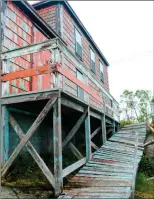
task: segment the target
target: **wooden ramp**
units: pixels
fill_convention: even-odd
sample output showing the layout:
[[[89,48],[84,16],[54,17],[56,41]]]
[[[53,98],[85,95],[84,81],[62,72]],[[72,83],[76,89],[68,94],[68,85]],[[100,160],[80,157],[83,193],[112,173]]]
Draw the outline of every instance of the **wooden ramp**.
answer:
[[[64,187],[63,194],[58,198],[64,198],[62,199],[68,198],[72,199],[85,198],[110,198],[114,199],[119,198],[123,198],[130,199],[132,192],[132,187],[134,186],[134,182],[137,171],[138,165],[142,157],[143,153],[143,148],[141,147],[135,148],[134,144],[136,143],[136,134],[134,131],[138,132],[138,145],[142,145],[144,143],[146,135],[146,124],[130,125],[125,128],[123,128],[109,139],[101,148],[92,155],[92,159],[83,166],[79,172],[73,177],[69,180],[68,184]],[[136,161],[136,166],[134,166],[135,164]]]

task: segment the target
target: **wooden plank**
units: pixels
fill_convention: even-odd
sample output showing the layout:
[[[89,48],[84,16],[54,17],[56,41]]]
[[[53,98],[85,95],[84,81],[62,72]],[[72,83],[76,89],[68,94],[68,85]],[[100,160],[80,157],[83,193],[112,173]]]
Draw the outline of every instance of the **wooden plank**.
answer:
[[[58,47],[57,42],[58,39],[56,38],[48,40],[47,40],[43,42],[37,43],[36,43],[22,47],[7,51],[2,53],[1,55],[1,59],[4,60],[10,59],[15,57],[22,56],[27,54],[36,53],[34,52],[39,52],[47,50],[54,49]]]
[[[96,150],[98,150],[100,148],[98,147],[91,141],[91,146]]]
[[[55,186],[55,196],[60,196],[58,195],[62,192],[63,186],[62,168],[62,132],[61,115],[61,96],[60,98],[59,96],[58,101],[54,106],[53,111],[53,135],[54,157],[54,168]]]
[[[91,135],[91,140],[101,129],[101,127],[98,127]]]
[[[86,155],[87,161],[91,159],[91,129],[90,118],[89,105],[88,108],[88,114],[85,121],[85,131],[86,145]]]
[[[9,159],[5,164],[2,169],[2,176],[4,176],[7,171],[17,156],[20,152],[22,148],[26,145],[27,142],[36,131],[39,126],[42,122],[43,120],[46,116],[48,112],[49,112],[56,101],[57,99],[57,97],[54,97],[50,99],[45,106],[34,122],[30,128],[27,133],[22,139],[14,151],[11,155]]]
[[[69,132],[67,136],[63,142],[62,146],[65,147],[73,137],[78,130],[85,119],[87,115],[88,111],[89,110],[85,110],[85,111],[74,126],[73,127],[70,132]]]
[[[86,158],[82,158],[82,159],[71,165],[64,169],[63,170],[63,177],[65,177],[71,173],[72,172],[79,168],[86,163]]]
[[[1,101],[2,101],[2,105],[14,104],[18,103],[25,102],[38,101],[46,99],[50,99],[51,97],[58,96],[58,90],[56,89],[47,89],[49,90],[45,90],[40,92],[36,91],[38,92],[27,92],[20,94],[16,94],[9,96],[7,96],[3,97]]]
[[[106,124],[105,120],[106,122],[105,115],[106,114],[103,114],[101,120],[102,134],[102,143],[104,144],[106,141]]]
[[[31,77],[39,75],[51,73],[53,69],[51,68],[56,66],[56,64],[52,64],[52,67],[51,65],[49,66],[50,65],[45,65],[38,67],[33,68],[20,71],[13,72],[6,74],[1,77],[1,81],[4,82],[13,80],[22,78]]]
[[[29,152],[39,167],[42,171],[45,176],[53,187],[55,188],[55,180],[53,175],[48,168],[42,159],[33,146],[29,140],[26,145],[26,147]],[[22,130],[18,123],[17,122],[10,113],[10,120],[9,118],[10,123],[15,131],[21,140],[24,136],[25,136],[25,134]]]
[[[83,156],[77,148],[76,148],[70,141],[69,146],[74,154],[79,160],[83,158]]]

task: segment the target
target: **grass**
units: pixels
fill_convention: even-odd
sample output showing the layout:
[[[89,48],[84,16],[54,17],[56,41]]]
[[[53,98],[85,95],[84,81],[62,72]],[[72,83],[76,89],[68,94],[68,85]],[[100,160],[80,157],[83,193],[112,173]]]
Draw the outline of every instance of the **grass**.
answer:
[[[149,180],[149,178],[146,174],[139,172],[137,176],[136,183],[136,191],[135,196],[138,197],[150,199],[154,198],[154,180]]]

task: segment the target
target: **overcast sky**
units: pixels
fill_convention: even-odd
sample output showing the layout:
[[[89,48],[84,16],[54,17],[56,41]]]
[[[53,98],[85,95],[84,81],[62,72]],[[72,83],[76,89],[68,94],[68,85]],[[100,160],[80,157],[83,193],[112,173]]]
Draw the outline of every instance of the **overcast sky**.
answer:
[[[153,90],[153,1],[69,1],[69,2],[97,44],[110,64],[109,68],[109,72],[110,90],[111,94],[119,101],[119,97],[125,88],[126,89],[134,90],[139,89],[146,89]]]

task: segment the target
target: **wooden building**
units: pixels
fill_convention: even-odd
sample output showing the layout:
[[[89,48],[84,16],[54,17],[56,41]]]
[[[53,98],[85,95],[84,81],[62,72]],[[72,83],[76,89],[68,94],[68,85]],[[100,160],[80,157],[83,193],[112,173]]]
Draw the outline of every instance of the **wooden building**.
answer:
[[[0,136],[1,144],[1,160],[3,164],[2,173],[4,176],[24,146],[32,156],[55,190],[56,196],[61,192],[63,184],[63,178],[86,163],[91,158],[91,154],[101,146],[112,134],[116,132],[119,126],[119,109],[118,104],[109,91],[108,70],[109,64],[104,56],[84,26],[67,1],[54,1],[48,0],[32,5],[25,1],[2,1],[1,10],[1,33],[2,45],[0,83],[1,81],[1,97],[0,112],[1,132]],[[47,155],[53,164],[53,171],[51,172],[43,159],[44,155]],[[70,153],[74,157],[69,165],[64,161]]]

